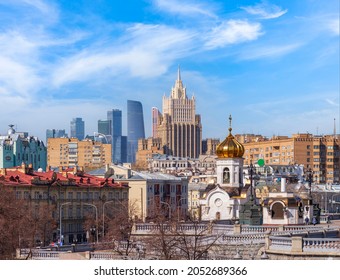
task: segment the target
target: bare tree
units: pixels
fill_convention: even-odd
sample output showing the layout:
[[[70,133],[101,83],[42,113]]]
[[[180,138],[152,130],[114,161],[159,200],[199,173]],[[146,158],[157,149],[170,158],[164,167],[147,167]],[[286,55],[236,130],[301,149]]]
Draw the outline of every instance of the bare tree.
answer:
[[[158,253],[160,258],[169,260],[174,259],[186,259],[191,260],[206,259],[209,251],[216,243],[220,236],[212,233],[212,223],[202,223],[196,220],[191,220],[188,216],[187,221],[182,222],[174,215],[170,213],[164,216],[163,207],[159,207],[161,208],[153,212],[158,214],[153,214],[153,221],[154,229],[150,237],[144,240],[150,251],[154,252],[156,254]]]
[[[35,245],[32,241],[32,228],[29,222],[30,216],[26,206],[22,201],[17,200],[13,191],[6,187],[0,185],[0,237],[1,235],[0,244],[0,257],[5,259],[9,259],[13,258],[14,254],[16,248],[19,248],[24,246],[30,248]]]
[[[135,217],[137,213],[137,203],[133,202],[124,201],[116,200],[112,203],[108,204],[105,219],[105,240],[111,242],[114,250],[121,255],[128,256],[131,252],[135,251],[135,241],[132,237],[132,234],[135,221]]]

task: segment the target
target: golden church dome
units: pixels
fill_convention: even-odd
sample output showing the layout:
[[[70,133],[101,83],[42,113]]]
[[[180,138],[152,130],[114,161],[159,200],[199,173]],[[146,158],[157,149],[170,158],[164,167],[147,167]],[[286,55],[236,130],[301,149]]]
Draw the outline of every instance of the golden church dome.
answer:
[[[231,133],[232,130],[231,125],[231,121],[232,119],[230,115],[229,119],[230,121],[229,134],[224,141],[219,144],[216,149],[216,155],[220,158],[242,158],[242,157],[244,153],[244,147],[241,143],[237,141]]]

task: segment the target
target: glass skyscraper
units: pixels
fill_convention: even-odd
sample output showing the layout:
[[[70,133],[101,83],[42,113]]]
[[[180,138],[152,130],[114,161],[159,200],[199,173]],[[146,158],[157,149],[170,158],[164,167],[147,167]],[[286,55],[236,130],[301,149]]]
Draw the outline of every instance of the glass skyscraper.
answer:
[[[115,163],[122,163],[127,161],[127,141],[126,136],[122,136],[122,111],[118,109],[114,109],[107,112],[107,120],[110,121],[111,140],[112,150],[112,162]]]
[[[138,139],[145,138],[144,120],[143,115],[143,108],[141,102],[137,101],[128,100],[127,103],[127,141],[128,147],[127,145],[128,151],[127,158],[128,162],[134,163],[136,159],[136,153],[138,149]]]
[[[47,144],[47,139],[50,138],[55,138],[68,137],[65,131],[65,129],[47,129],[46,132],[46,142]]]
[[[73,118],[71,122],[70,123],[70,137],[72,138],[76,138],[79,140],[83,140],[85,137],[85,125],[83,120],[81,119],[83,118]]]

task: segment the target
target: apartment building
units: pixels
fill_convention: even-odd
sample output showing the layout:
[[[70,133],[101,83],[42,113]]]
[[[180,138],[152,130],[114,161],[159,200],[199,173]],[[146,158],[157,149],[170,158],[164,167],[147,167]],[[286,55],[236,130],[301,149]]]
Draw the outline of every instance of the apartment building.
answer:
[[[99,142],[94,141],[90,139],[85,139],[81,141],[76,138],[49,138],[47,145],[47,165],[51,167],[60,167],[58,166],[69,167],[78,166],[84,168],[85,170],[89,170],[102,167],[111,162],[111,144],[106,144]]]
[[[47,245],[51,242],[61,242],[64,244],[68,244],[80,242],[94,242],[98,240],[99,235],[102,239],[105,229],[100,222],[103,216],[106,220],[118,213],[122,211],[127,211],[120,205],[128,205],[129,187],[127,183],[120,183],[108,179],[95,177],[84,172],[76,167],[73,168],[61,169],[57,173],[52,170],[37,172],[33,170],[32,165],[28,165],[22,164],[22,166],[0,169],[0,179],[2,187],[12,190],[15,194],[16,198],[22,200],[22,205],[27,208],[28,213],[31,211],[37,217],[36,221],[39,223],[46,223],[44,230],[36,230],[34,239],[44,241],[42,245]],[[22,236],[22,243],[24,243],[24,236]],[[49,216],[49,223],[46,222]]]
[[[251,162],[255,163],[260,159],[264,160],[266,165],[290,165],[297,164],[305,166],[305,170],[310,169],[313,171],[313,181],[316,183],[339,183],[340,179],[340,169],[339,165],[340,159],[340,152],[339,147],[340,139],[340,135],[328,135],[318,136],[307,133],[303,134],[294,134],[290,137],[286,136],[276,136],[269,139],[261,136],[251,137],[244,137],[244,135],[236,135],[235,137],[243,144],[245,149],[244,158],[244,164],[248,166]]]

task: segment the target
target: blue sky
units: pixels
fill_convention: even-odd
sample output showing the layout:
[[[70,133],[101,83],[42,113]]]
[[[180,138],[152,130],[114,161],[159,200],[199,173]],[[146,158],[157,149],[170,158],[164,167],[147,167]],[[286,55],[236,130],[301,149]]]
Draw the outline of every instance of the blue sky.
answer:
[[[191,0],[89,0],[80,1],[0,0],[0,134],[6,133],[8,124],[15,124],[18,131],[27,131],[45,141],[46,128],[65,129],[69,131],[70,120],[74,117],[82,117],[85,121],[86,133],[92,135],[97,129],[97,120],[106,118],[106,112],[112,108],[122,109],[124,118],[123,131],[126,131],[126,101],[130,99],[143,102],[146,133],[149,137],[151,133],[151,107],[161,108],[163,94],[169,95],[176,78],[178,64],[181,68],[181,75],[189,96],[196,95],[196,112],[202,116],[203,137],[224,138],[227,134],[229,113],[233,115],[233,133],[254,133],[269,136],[309,132],[315,134],[333,134],[334,117],[340,132],[339,93],[339,47],[339,0],[274,0],[270,1],[216,0],[195,1]]]

